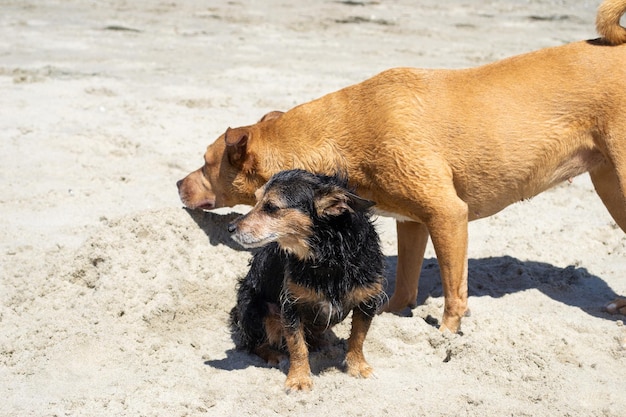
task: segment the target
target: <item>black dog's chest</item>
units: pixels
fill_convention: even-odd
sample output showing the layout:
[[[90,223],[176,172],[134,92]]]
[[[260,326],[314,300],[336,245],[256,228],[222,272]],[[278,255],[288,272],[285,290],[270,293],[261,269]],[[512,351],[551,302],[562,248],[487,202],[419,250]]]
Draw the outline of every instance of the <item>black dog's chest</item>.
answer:
[[[292,257],[286,264],[283,287],[284,287],[283,301],[290,303],[303,321],[315,326],[330,327],[344,320],[349,313],[361,303],[371,303],[371,298],[377,295],[376,289],[381,288],[376,285],[379,275],[369,273],[360,266],[350,263],[348,268],[348,264],[341,258],[344,262],[329,262],[312,263],[299,261],[294,261]],[[366,276],[373,282],[367,281]]]
[[[305,322],[315,326],[330,327],[344,320],[353,308],[364,300],[357,299],[354,295],[351,289],[338,286],[308,286],[291,280],[287,280],[286,285],[286,300],[294,307],[301,319]]]
[[[296,308],[302,320],[310,325],[317,327],[329,328],[344,320],[353,307],[349,308],[344,304],[338,303],[325,299],[321,299],[315,303],[308,300],[304,302],[296,302]]]

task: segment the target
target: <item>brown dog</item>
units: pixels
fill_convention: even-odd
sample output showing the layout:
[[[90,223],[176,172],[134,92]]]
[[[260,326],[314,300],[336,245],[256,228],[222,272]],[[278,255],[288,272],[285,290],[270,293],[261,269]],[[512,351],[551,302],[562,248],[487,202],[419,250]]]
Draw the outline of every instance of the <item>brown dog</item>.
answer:
[[[620,16],[626,11],[626,0],[606,0],[598,11],[597,28],[602,38],[541,50],[471,69],[457,70],[391,69],[363,82],[296,107],[285,113],[273,112],[254,125],[228,130],[206,149],[204,166],[177,183],[182,202],[190,208],[209,209],[241,203],[254,205],[254,192],[279,170],[298,168],[327,173],[345,172],[359,195],[377,202],[379,212],[397,218],[398,260],[395,292],[385,309],[393,312],[415,304],[421,266],[428,235],[432,240],[440,267],[445,303],[441,328],[456,332],[467,309],[467,259],[468,221],[492,215],[515,202],[529,198],[569,178],[589,171],[597,192],[617,224],[626,232],[626,44],[626,30],[619,25]]]

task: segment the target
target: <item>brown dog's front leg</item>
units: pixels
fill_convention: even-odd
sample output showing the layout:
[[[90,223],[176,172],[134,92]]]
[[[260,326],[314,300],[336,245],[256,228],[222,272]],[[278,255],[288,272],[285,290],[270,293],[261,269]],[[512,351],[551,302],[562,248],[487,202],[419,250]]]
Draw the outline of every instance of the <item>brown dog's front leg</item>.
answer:
[[[309,353],[304,334],[302,323],[298,319],[297,323],[294,323],[285,328],[285,336],[290,358],[290,365],[285,385],[286,389],[290,391],[310,390],[313,385],[308,355]]]
[[[442,322],[440,331],[448,330],[455,333],[459,330],[461,319],[467,311],[468,284],[467,279],[468,275],[467,264],[468,232],[468,224],[467,207],[464,202],[457,200],[458,204],[456,208],[451,203],[446,211],[434,216],[429,226],[430,233],[440,268],[444,297],[444,310]]]
[[[407,221],[397,221],[396,225],[397,229],[397,235],[398,253],[395,288],[393,294],[390,298],[388,303],[383,310],[390,312],[398,312],[407,307],[414,308],[417,303],[417,299],[418,287],[425,250],[428,240],[428,230],[425,225],[420,223]]]
[[[373,368],[366,362],[363,352],[363,344],[370,326],[372,320],[372,316],[364,312],[358,307],[353,310],[351,335],[348,340],[348,350],[346,354],[346,363],[347,371],[351,376],[367,378],[373,374]],[[375,315],[375,310],[370,313]]]

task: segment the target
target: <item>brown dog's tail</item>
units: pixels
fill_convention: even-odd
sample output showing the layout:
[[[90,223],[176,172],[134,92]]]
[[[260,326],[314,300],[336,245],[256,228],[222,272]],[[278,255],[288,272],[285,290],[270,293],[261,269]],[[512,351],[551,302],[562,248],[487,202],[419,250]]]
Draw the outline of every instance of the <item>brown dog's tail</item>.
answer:
[[[617,45],[626,43],[626,29],[620,25],[620,20],[622,16],[626,11],[626,0],[605,0],[599,7],[596,20],[596,28],[599,34],[611,45]]]

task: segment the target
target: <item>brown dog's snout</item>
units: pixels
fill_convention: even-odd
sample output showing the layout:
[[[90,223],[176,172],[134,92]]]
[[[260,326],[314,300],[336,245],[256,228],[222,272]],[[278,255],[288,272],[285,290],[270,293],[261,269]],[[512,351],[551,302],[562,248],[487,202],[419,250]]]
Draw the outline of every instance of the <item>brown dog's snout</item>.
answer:
[[[210,210],[216,208],[216,197],[207,186],[202,183],[202,179],[197,178],[197,171],[195,171],[186,177],[177,181],[176,184],[179,196],[183,204],[190,209],[199,209]]]

